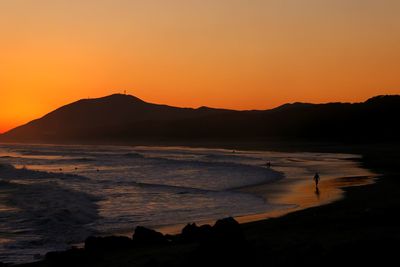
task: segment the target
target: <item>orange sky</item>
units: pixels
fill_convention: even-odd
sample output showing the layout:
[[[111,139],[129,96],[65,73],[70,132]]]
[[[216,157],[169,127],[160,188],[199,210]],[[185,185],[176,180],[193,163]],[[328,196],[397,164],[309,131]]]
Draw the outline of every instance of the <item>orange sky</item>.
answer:
[[[400,1],[396,0],[171,0],[3,0],[0,4],[0,132],[43,115],[61,105],[86,97],[97,97],[125,91],[150,102],[196,107],[203,105],[239,109],[267,109],[286,102],[300,101],[315,102],[344,101],[362,101],[376,94],[400,94]]]

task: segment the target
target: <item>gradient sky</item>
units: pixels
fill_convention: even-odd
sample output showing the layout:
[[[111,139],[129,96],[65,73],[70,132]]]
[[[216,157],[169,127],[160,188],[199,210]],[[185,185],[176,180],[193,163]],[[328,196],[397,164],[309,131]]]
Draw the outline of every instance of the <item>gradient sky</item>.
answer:
[[[288,102],[298,101],[315,102],[344,101],[360,101],[377,94],[400,94],[400,0],[142,0],[0,0],[0,132],[43,115],[55,108],[81,98],[96,97],[124,91],[151,102],[190,107],[207,106],[241,109],[266,109]]]

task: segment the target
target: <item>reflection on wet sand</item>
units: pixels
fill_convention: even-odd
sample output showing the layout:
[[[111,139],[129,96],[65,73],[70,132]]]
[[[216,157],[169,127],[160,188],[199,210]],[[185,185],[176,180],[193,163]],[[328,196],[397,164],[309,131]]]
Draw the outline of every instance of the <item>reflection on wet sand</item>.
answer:
[[[320,195],[321,193],[318,186],[317,185],[314,192],[318,199],[319,200],[320,199]]]
[[[369,176],[352,176],[337,178],[330,178],[320,182],[316,188],[314,181],[303,181],[291,184],[286,178],[275,184],[269,184],[259,185],[252,187],[241,188],[240,191],[256,194],[265,198],[266,201],[276,204],[285,205],[286,209],[275,210],[264,213],[255,214],[235,217],[235,219],[241,223],[251,222],[269,218],[279,217],[291,212],[317,206],[331,203],[342,198],[344,194],[342,188],[354,186],[362,186],[374,183],[376,177],[373,175]],[[178,224],[159,227],[155,227],[159,231],[171,234],[178,234],[186,224]],[[216,221],[212,220],[197,221],[198,225],[207,224],[211,225]]]
[[[281,216],[294,211],[331,203],[342,198],[344,194],[343,188],[353,186],[362,186],[374,183],[376,177],[372,175],[370,176],[353,176],[336,178],[324,180],[322,179],[316,188],[313,180],[294,183],[288,186],[288,181],[284,181],[285,179],[273,185],[260,186],[259,188],[248,188],[243,190],[248,192],[252,192],[264,197],[271,203],[288,205],[288,208],[284,210],[279,210],[261,214],[250,215],[238,217],[238,221],[242,223]]]

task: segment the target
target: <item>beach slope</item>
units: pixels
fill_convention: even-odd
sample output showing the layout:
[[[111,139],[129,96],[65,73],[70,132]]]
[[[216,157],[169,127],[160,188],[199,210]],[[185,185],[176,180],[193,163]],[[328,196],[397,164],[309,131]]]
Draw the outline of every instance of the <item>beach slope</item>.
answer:
[[[397,249],[400,239],[400,220],[396,213],[400,206],[399,187],[400,182],[398,168],[400,161],[397,148],[391,147],[364,148],[362,152],[363,157],[362,164],[380,175],[376,183],[360,187],[351,187],[346,189],[345,198],[334,203],[295,212],[276,218],[243,224],[240,226],[243,239],[235,239],[238,235],[230,236],[224,236],[215,243],[198,241],[192,242],[174,242],[107,250],[97,253],[91,254],[84,250],[77,249],[62,253],[50,253],[45,261],[22,265],[26,266],[114,266],[213,266],[217,265],[226,266],[232,265],[253,266],[333,266],[344,265],[384,266],[396,259]],[[169,237],[176,241],[180,237]]]

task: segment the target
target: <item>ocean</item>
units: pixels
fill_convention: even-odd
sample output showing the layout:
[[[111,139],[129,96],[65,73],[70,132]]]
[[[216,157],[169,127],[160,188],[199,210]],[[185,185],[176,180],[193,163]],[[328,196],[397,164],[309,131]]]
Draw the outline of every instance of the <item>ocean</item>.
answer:
[[[134,228],[139,225],[154,228],[185,223],[219,219],[229,216],[241,216],[269,212],[287,208],[296,203],[269,203],[265,197],[237,190],[244,187],[272,183],[285,179],[312,179],[315,172],[319,172],[324,179],[346,176],[370,175],[369,171],[359,167],[357,155],[323,153],[289,153],[265,151],[241,151],[237,150],[176,147],[85,146],[26,145],[0,145],[0,262],[24,263],[39,259],[48,251],[62,250],[83,242],[89,235],[105,235],[133,233]]]

